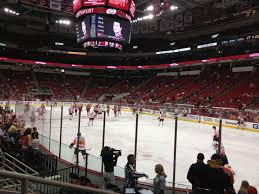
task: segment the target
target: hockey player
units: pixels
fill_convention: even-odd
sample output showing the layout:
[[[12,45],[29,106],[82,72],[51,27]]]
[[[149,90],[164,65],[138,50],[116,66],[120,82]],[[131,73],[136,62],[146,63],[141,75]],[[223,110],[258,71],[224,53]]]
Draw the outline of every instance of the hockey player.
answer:
[[[220,139],[219,134],[219,133],[217,129],[216,130],[216,126],[213,126],[214,135],[213,138],[213,142],[216,141],[214,142],[219,142],[219,137]]]
[[[29,107],[29,102],[26,102],[25,105],[24,113],[29,113],[30,105]]]
[[[142,105],[139,105],[139,114],[142,114],[143,110],[143,109]]]
[[[73,116],[74,107],[72,106],[70,106],[69,109],[69,120],[72,120]]]
[[[89,127],[91,123],[91,126],[93,126],[93,122],[96,116],[95,112],[93,110],[89,115],[89,120],[88,125]]]
[[[77,116],[78,108],[76,103],[74,103],[73,108],[74,108],[75,116]]]
[[[43,102],[41,105],[41,107],[44,114],[46,112],[46,108]]]
[[[133,115],[137,113],[138,108],[137,105],[134,105],[132,109],[133,113]]]
[[[82,112],[83,107],[82,103],[78,103],[77,106],[79,112]]]
[[[110,109],[110,105],[108,103],[106,107],[107,116],[109,116]]]
[[[240,114],[237,119],[238,119],[238,128],[244,128],[245,126],[245,119],[244,115]]]
[[[118,115],[121,115],[121,105],[118,105]]]
[[[86,106],[87,116],[89,116],[91,108],[91,105],[88,103]]]
[[[33,106],[32,111],[30,117],[31,122],[34,123],[35,121],[36,116],[35,115],[35,108]]]
[[[72,142],[69,147],[71,149],[75,146],[74,156],[76,156],[73,158],[77,159],[76,158],[79,153],[80,151],[82,155],[84,160],[86,160],[86,154],[87,156],[86,149],[86,142],[84,137],[82,137],[80,132],[79,132]],[[77,147],[77,143],[78,145],[78,150]],[[79,138],[79,142],[78,140]]]
[[[94,107],[94,112],[97,117],[99,110],[99,105],[97,103]]]
[[[159,127],[162,122],[162,126],[163,125],[165,117],[165,113],[161,111],[160,110],[160,114],[158,120],[159,118]]]
[[[43,119],[44,110],[43,107],[38,107],[36,111],[38,112],[38,119],[41,120]]]
[[[114,105],[113,112],[114,110],[114,116],[117,117],[117,113],[118,109],[117,110],[117,105]]]

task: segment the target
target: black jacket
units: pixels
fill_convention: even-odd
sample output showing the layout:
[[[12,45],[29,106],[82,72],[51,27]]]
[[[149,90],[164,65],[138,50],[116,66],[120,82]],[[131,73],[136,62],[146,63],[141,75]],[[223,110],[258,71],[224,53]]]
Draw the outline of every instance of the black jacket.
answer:
[[[219,194],[224,194],[224,190],[228,187],[229,183],[229,179],[227,174],[226,174],[221,166],[218,162],[213,160],[209,160],[208,162],[206,171],[207,177],[208,188],[215,191]]]
[[[204,188],[208,188],[207,178],[206,174],[207,170],[208,167],[202,162],[199,162],[192,164],[189,169],[187,176],[187,178],[192,185],[193,189],[195,189],[197,187]]]

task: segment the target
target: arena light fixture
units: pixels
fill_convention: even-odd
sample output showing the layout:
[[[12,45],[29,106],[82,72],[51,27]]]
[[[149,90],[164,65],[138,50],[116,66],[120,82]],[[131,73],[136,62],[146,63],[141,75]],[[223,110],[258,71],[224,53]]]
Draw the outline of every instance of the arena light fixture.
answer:
[[[217,46],[217,42],[212,42],[214,43],[211,43],[200,45],[197,46],[198,49],[206,48],[211,47]]]
[[[55,42],[55,45],[58,46],[64,46],[64,43],[62,42]]]
[[[147,11],[153,11],[154,8],[153,5],[151,5],[147,7],[146,10]]]
[[[146,20],[150,20],[153,19],[154,15],[152,14],[148,14],[150,15],[147,15],[143,17],[138,18],[132,21],[134,23],[140,21]]]
[[[71,21],[69,20],[56,20],[56,23],[66,25],[70,25],[71,23]]]
[[[14,15],[18,15],[17,16],[21,14],[13,10],[8,8],[4,8],[4,12],[8,14]]]
[[[220,34],[215,34],[210,37],[213,38],[213,39],[218,37],[219,35]]]
[[[172,10],[177,10],[178,8],[179,7],[172,5],[170,8],[170,10],[174,11]]]

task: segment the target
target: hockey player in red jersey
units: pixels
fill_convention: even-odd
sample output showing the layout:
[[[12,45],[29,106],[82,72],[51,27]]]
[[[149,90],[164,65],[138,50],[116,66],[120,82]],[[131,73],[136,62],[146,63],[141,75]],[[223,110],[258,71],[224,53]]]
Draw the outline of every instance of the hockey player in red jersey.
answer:
[[[89,116],[91,108],[91,105],[88,103],[86,106],[87,116]]]
[[[77,106],[79,112],[82,112],[83,107],[82,103],[78,103]]]
[[[94,107],[94,112],[97,116],[98,115],[99,109],[99,105],[97,103]]]

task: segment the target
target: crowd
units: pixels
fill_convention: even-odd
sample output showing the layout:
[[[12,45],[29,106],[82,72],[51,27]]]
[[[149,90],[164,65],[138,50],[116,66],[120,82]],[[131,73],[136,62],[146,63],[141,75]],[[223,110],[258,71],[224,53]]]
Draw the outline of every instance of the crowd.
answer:
[[[256,188],[250,185],[247,181],[243,181],[241,185],[240,189],[237,193],[234,188],[234,177],[235,173],[229,164],[224,164],[223,158],[218,154],[213,154],[210,160],[207,161],[207,164],[204,163],[204,158],[205,160],[204,154],[200,153],[197,156],[197,162],[191,165],[187,174],[187,178],[192,185],[192,189],[193,193],[198,194],[236,194],[234,193],[243,194],[257,194]]]
[[[33,151],[37,151],[39,148],[39,137],[36,126],[32,128],[25,126],[25,121],[21,118],[16,116],[14,112],[10,108],[7,104],[4,108],[0,106],[0,148],[4,151],[6,151],[14,155],[26,163],[29,163],[31,158],[32,158]]]

